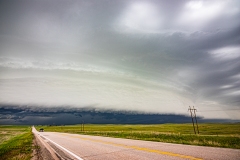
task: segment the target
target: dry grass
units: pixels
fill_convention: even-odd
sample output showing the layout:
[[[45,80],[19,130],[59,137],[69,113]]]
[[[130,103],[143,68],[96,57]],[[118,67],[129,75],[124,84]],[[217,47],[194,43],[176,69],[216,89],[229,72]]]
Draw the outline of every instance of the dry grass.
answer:
[[[32,145],[33,136],[31,132],[31,128],[27,126],[0,126],[0,130],[2,134],[0,136],[1,140],[3,140],[0,144],[0,160],[30,160],[31,158],[32,150],[33,146]]]
[[[23,132],[1,132],[0,135],[0,145],[4,142],[20,134],[25,133]]]

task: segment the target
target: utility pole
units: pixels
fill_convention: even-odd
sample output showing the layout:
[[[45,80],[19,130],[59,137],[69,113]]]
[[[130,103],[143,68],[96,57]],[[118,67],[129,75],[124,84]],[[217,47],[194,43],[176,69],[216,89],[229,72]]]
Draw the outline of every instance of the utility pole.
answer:
[[[189,105],[189,109],[188,109],[190,112],[193,126],[194,132],[196,135],[196,132],[193,118],[192,111],[193,110]]]
[[[83,122],[83,132],[84,130],[84,120]]]
[[[84,131],[84,121],[82,121],[81,127],[81,131]]]
[[[83,131],[83,120],[81,126],[81,131]]]
[[[193,108],[196,124],[197,126],[198,135],[199,134],[199,130],[198,125],[196,114],[197,109],[194,108],[194,105]]]

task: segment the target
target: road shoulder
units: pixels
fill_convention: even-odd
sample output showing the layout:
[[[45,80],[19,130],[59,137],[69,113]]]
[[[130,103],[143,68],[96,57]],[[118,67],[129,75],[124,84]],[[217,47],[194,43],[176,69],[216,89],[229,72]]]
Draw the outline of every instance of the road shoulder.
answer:
[[[31,160],[59,160],[61,159],[57,156],[49,145],[48,143],[44,142],[38,134],[33,132],[34,135],[33,146],[34,144],[33,157]]]

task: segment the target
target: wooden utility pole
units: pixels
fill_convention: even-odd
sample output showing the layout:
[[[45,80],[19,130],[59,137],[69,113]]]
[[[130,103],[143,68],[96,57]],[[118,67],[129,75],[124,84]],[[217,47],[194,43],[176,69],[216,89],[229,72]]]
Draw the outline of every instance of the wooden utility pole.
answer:
[[[197,109],[194,108],[194,105],[193,107],[194,115],[197,127],[198,134],[199,134],[199,130],[198,125],[196,114]]]
[[[82,131],[84,131],[84,121],[82,121]]]
[[[189,105],[189,109],[188,109],[190,112],[193,126],[194,132],[196,135],[196,132],[193,118],[192,111],[193,110]]]

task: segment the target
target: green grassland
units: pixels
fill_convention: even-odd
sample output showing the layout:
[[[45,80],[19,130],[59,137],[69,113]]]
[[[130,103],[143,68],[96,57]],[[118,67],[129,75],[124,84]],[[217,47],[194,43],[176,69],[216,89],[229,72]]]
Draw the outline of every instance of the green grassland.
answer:
[[[36,129],[44,128],[44,131],[60,132],[93,135],[114,137],[121,138],[135,139],[142,140],[163,142],[183,144],[197,145],[206,146],[220,147],[231,148],[235,148],[240,149],[240,123],[226,124],[215,123],[209,124],[199,124],[199,128],[200,134],[195,135],[193,129],[192,124],[170,124],[148,125],[122,125],[108,124],[100,125],[88,124],[84,125],[84,130],[83,132],[80,125],[56,126],[36,126]]]
[[[31,159],[31,156],[33,147],[32,145],[33,135],[31,132],[31,127],[27,126],[0,126],[0,160],[11,160],[16,159],[27,160]]]

